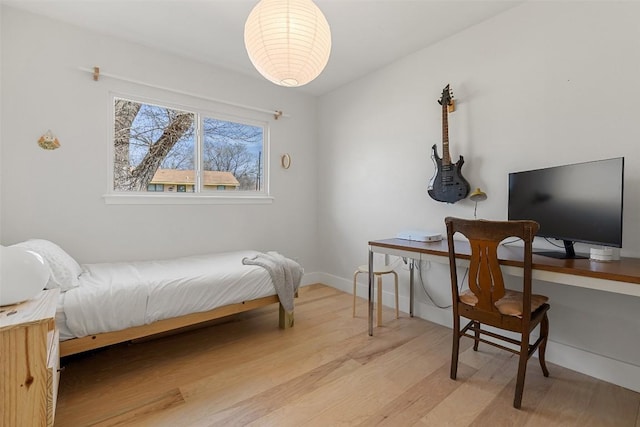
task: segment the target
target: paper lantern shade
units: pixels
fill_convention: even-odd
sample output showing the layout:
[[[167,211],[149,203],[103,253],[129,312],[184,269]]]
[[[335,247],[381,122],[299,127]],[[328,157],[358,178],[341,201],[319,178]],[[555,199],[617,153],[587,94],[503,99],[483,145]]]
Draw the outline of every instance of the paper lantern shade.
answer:
[[[252,10],[245,23],[244,38],[246,50],[251,61],[260,74],[275,84],[292,87],[305,85],[316,78],[322,72],[328,61],[331,48],[331,36],[328,22],[318,7],[310,0],[261,0]]]

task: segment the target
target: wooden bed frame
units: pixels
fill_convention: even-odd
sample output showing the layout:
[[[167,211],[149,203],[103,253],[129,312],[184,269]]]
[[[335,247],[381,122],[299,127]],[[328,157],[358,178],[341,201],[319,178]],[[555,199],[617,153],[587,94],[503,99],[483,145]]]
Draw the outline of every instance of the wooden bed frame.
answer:
[[[274,295],[220,307],[204,312],[194,313],[182,316],[158,321],[147,325],[143,325],[118,331],[103,333],[62,341],[60,345],[60,357],[67,356],[90,350],[170,331],[230,315],[248,311],[279,302],[278,297]],[[279,327],[284,329],[294,326],[294,313],[287,313],[280,303],[279,308]]]

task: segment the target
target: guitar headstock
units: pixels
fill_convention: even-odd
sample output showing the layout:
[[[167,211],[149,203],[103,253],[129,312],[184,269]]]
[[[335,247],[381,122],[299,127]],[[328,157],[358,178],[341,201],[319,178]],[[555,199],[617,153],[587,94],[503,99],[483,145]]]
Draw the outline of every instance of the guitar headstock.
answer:
[[[438,101],[439,104],[448,106],[452,104],[453,96],[451,89],[449,84],[448,83],[444,89],[443,89],[441,97]]]

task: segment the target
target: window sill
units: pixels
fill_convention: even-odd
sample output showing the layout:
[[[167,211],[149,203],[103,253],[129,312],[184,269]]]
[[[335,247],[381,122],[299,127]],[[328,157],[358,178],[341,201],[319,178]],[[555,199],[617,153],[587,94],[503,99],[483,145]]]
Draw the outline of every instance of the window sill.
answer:
[[[141,194],[125,194],[109,193],[102,196],[106,204],[149,205],[170,205],[193,204],[225,204],[229,205],[242,204],[271,204],[275,197],[259,194],[254,194],[227,196],[221,196],[185,194],[160,195],[158,194],[153,195]]]

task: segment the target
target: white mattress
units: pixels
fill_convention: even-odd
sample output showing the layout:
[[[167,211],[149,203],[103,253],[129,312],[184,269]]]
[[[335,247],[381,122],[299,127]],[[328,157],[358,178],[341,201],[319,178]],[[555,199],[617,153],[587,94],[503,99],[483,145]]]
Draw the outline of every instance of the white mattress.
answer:
[[[268,271],[261,267],[242,264],[242,258],[255,256],[258,251],[239,251],[180,258],[170,260],[121,263],[84,264],[79,286],[71,289],[61,295],[56,319],[61,339],[66,339],[120,330],[186,314],[205,311],[226,305],[277,294]]]

